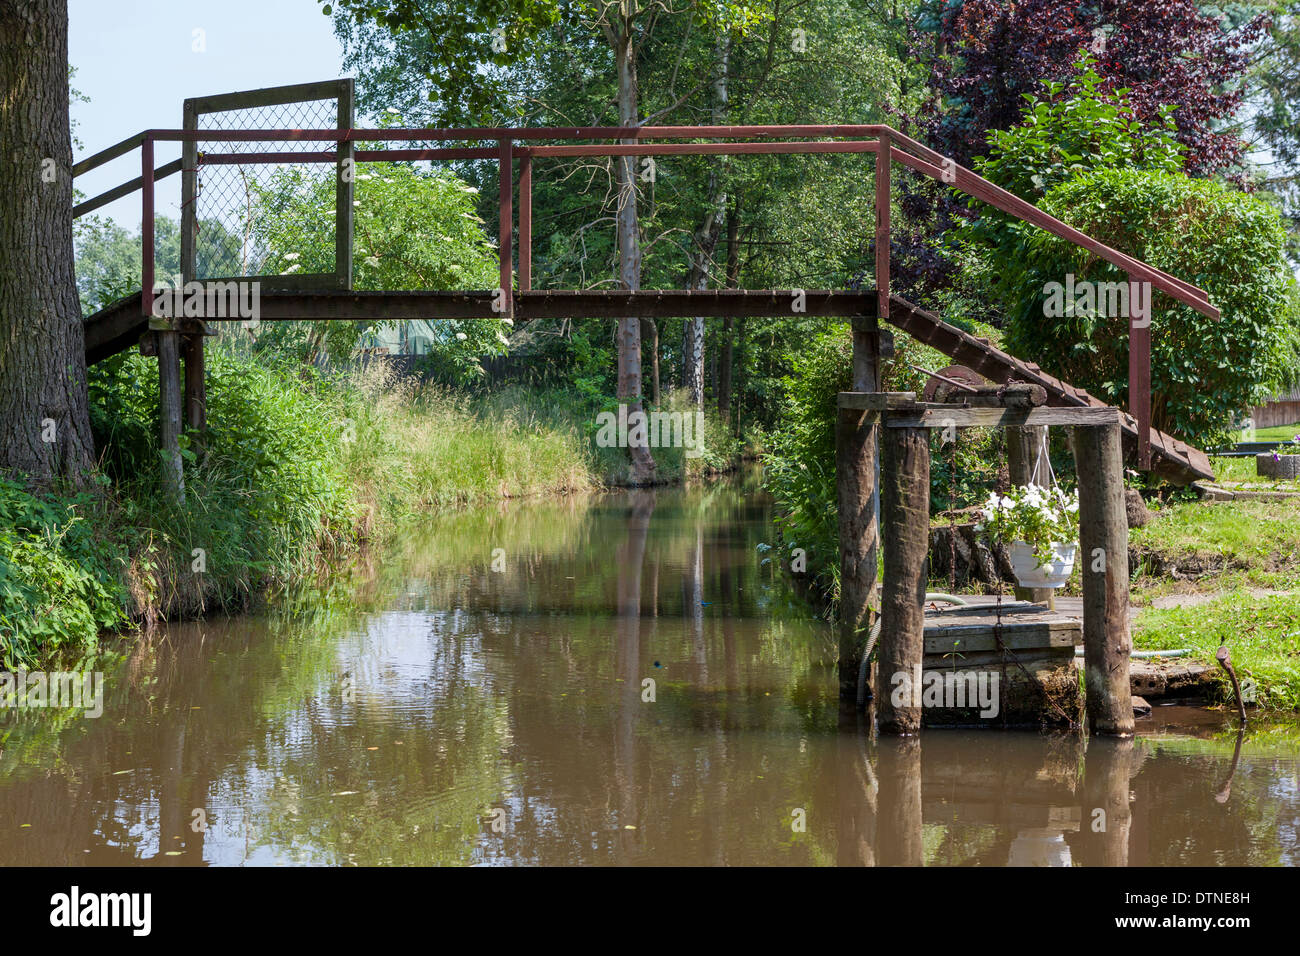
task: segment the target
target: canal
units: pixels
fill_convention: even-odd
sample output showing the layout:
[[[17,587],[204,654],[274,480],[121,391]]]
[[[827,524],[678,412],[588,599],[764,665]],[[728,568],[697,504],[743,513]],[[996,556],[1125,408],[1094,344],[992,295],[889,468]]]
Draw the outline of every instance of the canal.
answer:
[[[921,741],[873,740],[837,706],[833,630],[795,598],[760,546],[775,541],[770,505],[751,475],[712,485],[496,506],[431,518],[395,545],[279,602],[274,613],[169,625],[105,653],[103,714],[30,709],[0,714],[0,865],[558,864],[1293,865],[1300,861],[1300,736],[1292,725],[1258,725],[1242,740],[1220,713],[1191,708],[1158,708],[1127,743],[1012,732],[927,731]]]

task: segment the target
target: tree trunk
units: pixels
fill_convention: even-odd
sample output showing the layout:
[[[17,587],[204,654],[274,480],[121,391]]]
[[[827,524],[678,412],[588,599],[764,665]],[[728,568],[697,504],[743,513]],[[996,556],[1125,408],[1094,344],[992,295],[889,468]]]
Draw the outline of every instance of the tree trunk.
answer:
[[[648,340],[650,347],[652,400],[655,406],[661,405],[661,389],[659,351],[659,336],[657,322],[654,318],[641,318],[641,336],[643,344]]]
[[[690,264],[687,286],[691,290],[703,290],[707,288],[713,253],[720,235],[721,217],[726,201],[723,185],[725,178],[725,163],[720,167],[716,164],[710,175],[708,209],[695,235],[695,247]],[[683,345],[683,378],[692,403],[702,409],[704,401],[704,318],[699,316],[686,320]],[[716,46],[715,76],[713,87],[712,121],[714,125],[724,125],[727,111],[730,39],[724,35],[718,39]]]
[[[731,417],[734,318],[729,316],[724,319],[720,353],[717,394],[718,411],[724,422],[730,423]],[[728,289],[739,289],[739,203],[733,199],[728,215],[727,226],[727,251],[726,284]]]
[[[93,441],[89,425],[83,329],[75,280],[72,228],[72,150],[69,124],[68,19],[66,0],[17,0],[0,4],[0,81],[6,93],[0,99],[0,150],[6,175],[0,176],[0,473],[24,478],[41,488],[60,478],[83,486],[93,465]]]
[[[619,195],[617,222],[620,282],[624,289],[635,291],[640,289],[641,252],[639,247],[635,157],[625,156],[618,159],[616,166],[616,179]],[[642,376],[640,346],[640,320],[636,317],[623,317],[618,320],[617,333],[618,363],[618,398],[627,405],[629,414],[642,411]],[[634,127],[639,125],[637,98],[635,52],[633,48],[631,16],[624,16],[619,33],[609,34],[614,45],[618,82],[619,126]],[[653,480],[656,466],[647,444],[630,447],[631,463],[630,478],[633,483],[645,483]]]

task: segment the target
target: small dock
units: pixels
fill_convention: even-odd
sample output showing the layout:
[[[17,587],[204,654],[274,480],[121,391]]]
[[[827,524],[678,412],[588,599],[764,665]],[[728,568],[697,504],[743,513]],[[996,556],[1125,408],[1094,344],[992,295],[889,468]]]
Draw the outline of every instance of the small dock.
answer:
[[[998,602],[965,606],[928,606],[924,616],[922,674],[937,675],[924,679],[936,698],[922,710],[922,726],[1067,727],[1082,720],[1083,701],[1075,649],[1083,644],[1082,616],[1024,601]],[[996,679],[997,712],[981,704],[993,688],[979,684]],[[943,701],[936,699],[942,677]],[[964,700],[956,691],[965,690]],[[977,695],[972,703],[970,691]]]

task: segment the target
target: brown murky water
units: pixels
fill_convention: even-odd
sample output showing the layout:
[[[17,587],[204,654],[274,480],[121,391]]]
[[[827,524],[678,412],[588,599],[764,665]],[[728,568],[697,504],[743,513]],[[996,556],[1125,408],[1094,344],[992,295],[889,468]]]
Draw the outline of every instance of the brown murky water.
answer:
[[[622,493],[589,500],[515,504],[432,520],[384,561],[355,571],[335,591],[304,596],[296,613],[177,625],[105,662],[104,714],[94,720],[69,711],[10,710],[0,716],[0,864],[793,864],[1072,865],[1289,864],[1300,862],[1300,737],[1292,727],[1258,727],[1239,745],[1218,715],[1163,707],[1128,743],[1041,737],[1030,733],[928,731],[921,742],[873,741],[856,726],[842,726],[835,695],[833,634],[792,598],[757,546],[773,540],[768,504],[747,481],[696,489]]]

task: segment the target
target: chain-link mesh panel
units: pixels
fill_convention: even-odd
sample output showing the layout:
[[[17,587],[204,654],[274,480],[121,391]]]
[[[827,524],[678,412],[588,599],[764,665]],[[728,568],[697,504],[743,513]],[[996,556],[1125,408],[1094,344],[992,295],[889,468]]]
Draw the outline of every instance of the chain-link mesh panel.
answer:
[[[309,140],[232,142],[200,139],[197,169],[195,275],[197,279],[252,276],[271,277],[335,273],[336,198],[333,162],[205,164],[204,154],[301,153],[333,151],[333,141]],[[196,118],[199,130],[290,129],[324,129],[337,127],[338,109],[336,98],[199,113]]]

